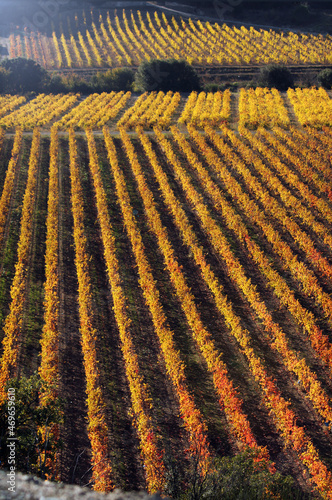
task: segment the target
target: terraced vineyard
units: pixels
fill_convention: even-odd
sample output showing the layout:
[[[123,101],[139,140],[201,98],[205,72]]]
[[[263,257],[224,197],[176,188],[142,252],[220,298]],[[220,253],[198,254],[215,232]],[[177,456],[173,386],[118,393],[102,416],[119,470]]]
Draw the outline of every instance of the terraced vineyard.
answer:
[[[332,189],[330,96],[322,91],[283,93],[259,89],[238,95],[239,124],[231,118],[235,96],[229,93],[193,94],[186,100],[178,94],[145,94],[136,100],[128,93],[93,95],[83,101],[80,96],[40,96],[29,102],[3,97],[0,167],[0,244],[1,402],[6,398],[5,383],[15,375],[31,375],[37,368],[50,389],[39,397],[44,406],[60,395],[65,398],[65,422],[58,430],[65,446],[52,463],[62,481],[78,481],[83,474],[96,490],[107,491],[116,486],[166,492],[174,461],[182,468],[194,456],[202,473],[208,469],[210,457],[232,455],[248,447],[273,461],[277,470],[294,477],[303,490],[332,499],[332,298]],[[307,129],[292,123],[290,109],[296,118],[307,125]],[[315,115],[315,98],[327,113]]]

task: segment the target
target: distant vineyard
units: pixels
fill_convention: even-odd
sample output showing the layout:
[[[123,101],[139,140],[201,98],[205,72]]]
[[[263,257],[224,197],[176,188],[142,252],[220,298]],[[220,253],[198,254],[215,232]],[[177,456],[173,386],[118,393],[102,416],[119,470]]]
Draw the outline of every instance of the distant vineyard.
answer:
[[[163,14],[135,11],[136,13],[123,11],[121,16],[115,12],[102,15],[95,22],[92,13],[88,21],[83,11],[79,20],[77,14],[74,21],[68,17],[66,22],[62,21],[49,38],[41,33],[10,34],[10,58],[22,56],[35,60],[47,69],[68,68],[86,68],[136,66],[143,61],[156,58],[163,59],[167,58],[184,59],[192,65],[236,65],[277,63],[288,64],[332,64],[332,37],[328,35],[308,35],[289,32],[285,33],[245,27],[238,28],[206,22],[169,18]]]

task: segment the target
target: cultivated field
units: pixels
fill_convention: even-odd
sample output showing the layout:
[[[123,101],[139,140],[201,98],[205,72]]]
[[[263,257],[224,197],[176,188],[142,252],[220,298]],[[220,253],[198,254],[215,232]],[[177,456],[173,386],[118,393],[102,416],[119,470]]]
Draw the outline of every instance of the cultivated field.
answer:
[[[0,175],[0,291],[1,355],[0,398],[6,398],[5,382],[15,375],[29,375],[37,369],[50,390],[40,396],[43,405],[60,395],[65,398],[65,423],[59,430],[65,446],[53,464],[63,481],[91,480],[96,490],[109,490],[115,486],[165,491],[174,466],[184,467],[190,456],[196,457],[202,472],[208,467],[209,457],[235,454],[249,446],[274,462],[277,470],[292,475],[305,491],[313,489],[324,498],[332,498],[332,441],[332,232],[331,99],[325,90],[296,90],[283,94],[265,89],[243,90],[239,93],[192,94],[187,98],[175,93],[143,94],[139,99],[129,93],[100,94],[83,99],[78,95],[43,96],[27,102],[15,96],[2,96]]]
[[[199,66],[261,65],[273,62],[290,65],[332,64],[332,35],[313,35],[242,27],[238,28],[224,24],[178,19],[166,17],[164,13],[123,11],[97,13],[96,11],[82,12],[61,17],[49,34],[29,31],[26,27],[25,33],[19,32],[10,36],[10,58],[21,56],[34,59],[47,69],[83,68],[111,68],[127,66],[138,66],[143,60],[172,58],[185,60],[189,63]]]

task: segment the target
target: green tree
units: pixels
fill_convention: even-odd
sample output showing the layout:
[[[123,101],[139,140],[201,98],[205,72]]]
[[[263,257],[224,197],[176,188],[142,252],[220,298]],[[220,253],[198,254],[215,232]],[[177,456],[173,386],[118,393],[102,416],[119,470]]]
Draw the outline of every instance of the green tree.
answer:
[[[135,75],[135,88],[139,91],[163,91],[165,92],[170,91],[189,92],[200,89],[200,85],[199,78],[194,68],[185,61],[177,60],[162,60],[156,59],[149,61],[143,61],[139,67]]]
[[[56,424],[61,424],[63,419],[62,402],[60,398],[44,407],[39,404],[39,393],[44,390],[40,376],[36,373],[28,378],[24,377],[12,379],[7,383],[7,390],[10,388],[14,398],[12,403],[10,397],[0,408],[0,455],[1,467],[7,468],[9,464],[8,455],[8,445],[11,435],[9,415],[11,411],[14,418],[14,434],[17,439],[15,443],[15,467],[17,471],[34,474],[44,479],[53,473],[49,465],[54,455],[61,447],[61,441],[52,433]]]
[[[109,70],[103,73],[99,71],[92,79],[92,85],[95,92],[127,91],[132,89],[132,85],[134,80],[134,74],[132,70],[125,68],[118,68],[113,70]]]
[[[331,68],[327,68],[323,70],[317,75],[317,77],[318,83],[326,89],[329,89],[329,91],[332,87],[332,70]]]
[[[8,92],[9,88],[8,82],[9,80],[9,76],[10,72],[4,68],[2,67],[0,67],[0,93],[4,93]]]
[[[19,57],[12,59],[5,59],[1,64],[2,67],[9,72],[8,79],[8,86],[11,93],[42,92],[49,79],[48,72],[33,60]]]
[[[272,64],[261,68],[260,73],[258,79],[258,84],[263,87],[275,88],[281,91],[285,91],[289,88],[294,86],[294,82],[293,77],[291,73],[288,68],[276,64]]]

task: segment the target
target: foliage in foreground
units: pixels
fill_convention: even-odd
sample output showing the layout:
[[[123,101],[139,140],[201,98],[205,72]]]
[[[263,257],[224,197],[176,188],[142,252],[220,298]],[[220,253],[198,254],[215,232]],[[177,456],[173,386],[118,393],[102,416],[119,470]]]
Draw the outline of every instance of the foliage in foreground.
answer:
[[[271,462],[257,457],[257,451],[249,449],[232,457],[213,458],[208,474],[201,476],[198,461],[193,457],[189,460],[189,464],[184,474],[180,473],[177,462],[168,463],[168,477],[166,493],[176,500],[265,500],[272,499],[289,500],[302,500],[310,498],[297,488],[292,477],[271,472],[273,468]],[[61,443],[52,433],[52,426],[62,423],[62,408],[63,402],[59,399],[45,407],[39,405],[39,397],[44,388],[37,373],[28,378],[24,377],[10,380],[7,386],[15,389],[15,436],[20,438],[16,441],[16,470],[27,473],[34,474],[44,479],[48,478],[52,479],[52,465],[48,466],[47,457],[51,458],[61,448]],[[0,437],[0,455],[1,465],[6,467],[8,459],[7,443],[8,435],[8,406],[6,401],[0,409],[0,426],[2,430]],[[48,435],[46,441],[41,429],[48,429]]]
[[[35,373],[30,378],[24,377],[12,379],[7,383],[7,389],[14,389],[15,399],[15,404],[10,407],[15,409],[14,420],[15,424],[14,435],[18,438],[15,442],[15,463],[16,471],[37,475],[43,479],[47,478],[54,479],[53,473],[54,457],[56,453],[61,447],[61,443],[54,431],[62,421],[62,410],[63,402],[59,399],[50,402],[45,406],[40,405],[39,396],[44,390],[40,377]],[[9,407],[6,400],[0,408],[0,459],[1,467],[8,468],[8,457],[9,419]]]
[[[199,473],[196,461],[191,461],[190,467],[188,471],[188,489],[183,493],[175,490],[169,493],[177,500],[266,500],[270,499],[289,500],[309,499],[309,496],[298,489],[292,477],[283,475],[277,472],[271,472],[273,466],[271,462],[257,458],[257,452],[253,449],[248,449],[232,457],[224,457],[214,459],[211,465],[210,472],[202,478]]]

